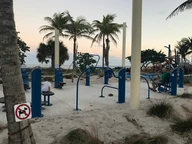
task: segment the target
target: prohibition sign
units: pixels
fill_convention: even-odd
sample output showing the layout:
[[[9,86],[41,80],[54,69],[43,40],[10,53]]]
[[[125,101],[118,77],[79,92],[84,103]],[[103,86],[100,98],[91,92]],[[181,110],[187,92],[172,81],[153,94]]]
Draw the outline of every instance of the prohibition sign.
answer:
[[[15,107],[15,118],[17,122],[20,121],[25,120],[31,118],[31,111],[30,104],[28,103],[25,103],[17,105],[13,106]]]

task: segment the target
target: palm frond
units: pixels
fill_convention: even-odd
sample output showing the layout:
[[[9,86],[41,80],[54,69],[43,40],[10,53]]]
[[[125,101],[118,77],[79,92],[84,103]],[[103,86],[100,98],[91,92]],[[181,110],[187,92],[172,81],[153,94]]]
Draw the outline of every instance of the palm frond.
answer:
[[[50,32],[46,34],[43,38],[43,40],[49,38],[49,39],[53,39],[54,35],[54,32]]]
[[[109,36],[113,43],[117,46],[117,42],[115,38],[114,38],[112,34],[109,35]]]
[[[39,30],[40,28],[39,33],[49,31],[54,31],[55,27],[54,29],[52,26],[46,25],[44,25],[39,28]]]
[[[166,19],[166,20],[176,15],[180,12],[184,12],[182,11],[190,9],[192,8],[192,0],[188,0],[186,1],[177,7]]]
[[[99,34],[96,34],[92,41],[91,46],[91,48],[96,41]]]

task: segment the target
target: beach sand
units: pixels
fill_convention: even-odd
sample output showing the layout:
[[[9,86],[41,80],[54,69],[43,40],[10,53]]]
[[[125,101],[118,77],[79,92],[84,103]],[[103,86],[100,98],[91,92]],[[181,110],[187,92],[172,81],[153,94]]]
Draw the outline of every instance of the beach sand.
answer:
[[[74,85],[69,79],[65,79],[66,84],[62,89],[58,89],[52,88],[52,91],[56,94],[50,98],[53,105],[49,107],[45,106],[45,110],[42,111],[44,116],[41,118],[35,118],[31,119],[33,123],[32,122],[32,127],[33,131],[37,144],[48,144],[52,143],[55,139],[59,139],[68,133],[72,130],[79,128],[85,129],[94,134],[98,134],[98,138],[106,144],[111,144],[124,138],[129,135],[142,133],[143,132],[153,135],[164,134],[168,136],[170,144],[186,144],[187,139],[171,131],[170,125],[174,123],[169,120],[162,120],[158,118],[147,115],[146,112],[150,105],[158,101],[166,100],[173,104],[175,110],[178,116],[182,117],[186,117],[192,114],[186,110],[183,106],[187,107],[190,110],[192,110],[192,100],[179,98],[174,97],[164,93],[150,92],[151,99],[146,99],[148,95],[147,84],[141,80],[140,91],[141,92],[140,99],[140,108],[137,110],[132,110],[130,107],[130,81],[126,81],[126,102],[122,104],[117,103],[118,99],[117,93],[118,94],[117,90],[113,89],[106,88],[104,91],[105,98],[100,98],[101,93],[101,89],[103,85],[103,78],[99,78],[96,76],[91,76],[91,86],[85,86],[85,80],[81,80],[79,86],[79,101],[78,105],[79,111],[73,110],[76,109],[76,79]],[[0,132],[0,144],[4,144],[4,143],[7,138],[7,129]],[[6,115],[0,110],[0,124],[6,124]],[[118,86],[117,79],[113,78],[109,80],[109,86]],[[30,90],[26,92],[26,96],[27,102],[31,102],[31,92]],[[126,119],[126,115],[127,116],[138,123],[139,127],[130,122]],[[190,87],[187,87],[185,91],[192,91]],[[0,95],[3,96],[2,87],[0,89]],[[108,96],[109,92],[113,94],[113,96]],[[1,103],[0,106],[4,106]]]

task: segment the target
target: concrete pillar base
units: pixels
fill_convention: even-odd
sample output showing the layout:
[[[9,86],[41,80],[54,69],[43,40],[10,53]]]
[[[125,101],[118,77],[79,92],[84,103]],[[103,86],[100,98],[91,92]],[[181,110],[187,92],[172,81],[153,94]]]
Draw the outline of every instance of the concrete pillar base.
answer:
[[[177,88],[177,95],[181,95],[185,93],[185,89],[183,88]]]

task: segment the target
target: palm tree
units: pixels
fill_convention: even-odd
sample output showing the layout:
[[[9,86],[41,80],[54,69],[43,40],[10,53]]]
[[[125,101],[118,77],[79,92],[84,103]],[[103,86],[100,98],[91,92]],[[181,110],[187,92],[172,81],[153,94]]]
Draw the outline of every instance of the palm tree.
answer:
[[[37,54],[36,56],[39,62],[43,63],[47,63],[46,64],[50,62],[51,59],[51,67],[54,68],[54,63],[55,65],[54,61],[55,57],[54,56],[55,42],[52,40],[50,40],[46,43],[48,44],[40,43],[38,48],[37,49]],[[66,46],[64,46],[63,42],[59,42],[59,51],[60,55],[59,53],[60,57],[59,66],[61,66],[65,61],[69,59],[68,50]]]
[[[1,18],[0,27],[0,61],[1,71],[3,86],[3,90],[5,103],[7,120],[8,126],[8,143],[11,144],[35,144],[35,141],[31,126],[29,120],[18,122],[15,121],[15,117],[14,106],[17,104],[26,103],[25,92],[23,87],[23,83],[21,74],[19,57],[18,52],[17,37],[14,18],[13,5],[13,0],[1,0],[0,3],[0,20]]]
[[[75,60],[76,62],[77,46],[77,38],[81,38],[83,37],[89,39],[93,40],[92,39],[92,37],[88,34],[91,34],[92,30],[91,24],[88,23],[85,18],[80,16],[75,20],[73,18],[68,11],[66,12],[69,20],[69,22],[67,26],[67,30],[65,31],[69,36],[69,40],[73,40],[73,67],[72,82],[74,81],[74,74],[76,67]]]
[[[184,2],[175,9],[166,19],[168,19],[176,15],[180,12],[184,12],[182,11],[190,9],[192,8],[192,0],[188,0]]]
[[[65,12],[61,12],[63,13],[55,13],[52,18],[50,17],[46,17],[43,19],[49,23],[49,25],[45,25],[41,26],[39,31],[40,33],[44,32],[48,32],[43,38],[43,40],[47,38],[49,39],[53,39],[55,35],[55,29],[58,29],[59,31],[59,35],[62,37],[67,37],[69,36],[65,34],[64,31],[66,28],[67,24],[69,20]]]
[[[186,61],[186,56],[192,53],[191,49],[190,51],[191,47],[190,44],[191,46],[189,39],[187,38],[182,38],[181,41],[177,42],[177,45],[175,47],[178,51],[178,55],[179,53],[184,61],[185,63]]]
[[[112,14],[114,15],[107,14],[109,15],[103,16],[103,17],[102,21],[96,20],[93,21],[93,28],[95,28],[94,32],[98,32],[93,39],[92,44],[92,46],[94,42],[98,42],[99,44],[102,40],[103,46],[103,54],[102,65],[104,68],[104,58],[105,60],[105,65],[108,66],[109,66],[109,57],[110,43],[110,39],[116,46],[117,44],[117,42],[115,38],[119,39],[117,33],[120,33],[120,28],[124,27],[123,26],[122,24],[114,23],[114,18],[115,20],[116,15]]]

